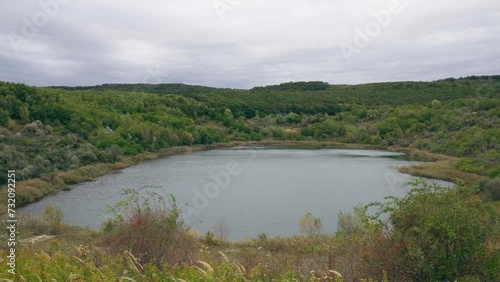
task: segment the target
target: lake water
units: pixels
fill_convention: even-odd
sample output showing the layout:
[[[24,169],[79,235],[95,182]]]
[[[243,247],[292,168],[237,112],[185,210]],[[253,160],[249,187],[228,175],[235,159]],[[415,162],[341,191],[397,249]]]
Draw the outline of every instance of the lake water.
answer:
[[[403,196],[409,189],[400,186],[411,177],[397,172],[397,167],[414,163],[400,153],[364,150],[317,149],[317,150],[268,148],[239,148],[205,151],[171,156],[141,163],[135,166],[99,178],[94,181],[71,186],[72,191],[62,191],[18,210],[39,215],[48,203],[61,207],[64,214],[64,221],[68,223],[98,229],[106,218],[112,216],[106,205],[113,205],[126,198],[120,194],[124,188],[140,188],[146,186],[160,186],[156,191],[163,195],[173,194],[177,199],[178,206],[183,206],[184,218],[194,228],[204,233],[212,228],[217,221],[224,221],[230,230],[229,238],[236,239],[256,236],[261,233],[269,235],[299,235],[298,221],[305,213],[310,212],[322,220],[325,232],[335,233],[338,211],[350,212],[357,203],[366,204],[373,201],[380,201],[386,196]]]

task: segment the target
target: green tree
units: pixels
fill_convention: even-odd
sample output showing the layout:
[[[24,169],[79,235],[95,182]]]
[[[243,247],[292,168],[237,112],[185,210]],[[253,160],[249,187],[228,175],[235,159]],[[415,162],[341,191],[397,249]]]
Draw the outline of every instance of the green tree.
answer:
[[[399,137],[402,133],[402,131],[399,125],[399,121],[397,117],[391,117],[387,119],[377,123],[377,127],[381,138],[385,138],[386,135],[389,134],[393,137]]]
[[[433,100],[431,104],[432,108],[437,109],[439,109],[440,108],[442,104],[439,100],[435,99],[436,100]]]
[[[19,109],[19,114],[21,121],[25,124],[29,123],[30,119],[30,113],[28,107],[25,105],[21,105]]]
[[[8,126],[8,122],[10,118],[10,113],[8,111],[1,109],[0,110],[0,125],[6,127]]]
[[[287,116],[287,122],[292,124],[296,124],[301,122],[301,116],[293,112],[290,112]]]
[[[225,126],[229,126],[233,124],[235,120],[233,115],[230,109],[226,109],[224,112],[223,117],[223,122]]]

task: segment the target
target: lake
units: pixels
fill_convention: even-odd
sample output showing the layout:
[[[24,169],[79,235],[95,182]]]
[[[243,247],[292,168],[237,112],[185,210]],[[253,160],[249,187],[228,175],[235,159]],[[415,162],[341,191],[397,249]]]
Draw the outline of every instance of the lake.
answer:
[[[373,201],[380,201],[386,196],[402,196],[410,189],[401,187],[411,176],[397,172],[397,167],[415,163],[402,154],[392,152],[365,150],[323,149],[295,149],[271,147],[259,148],[243,148],[221,149],[176,155],[145,162],[99,178],[94,181],[73,185],[71,191],[62,191],[18,210],[39,215],[48,203],[61,207],[67,223],[98,229],[106,218],[112,216],[106,205],[114,205],[125,198],[120,192],[125,188],[140,188],[146,186],[158,186],[154,190],[163,195],[173,194],[184,211],[184,219],[194,228],[204,233],[212,228],[216,222],[225,222],[229,229],[231,239],[240,239],[264,233],[271,236],[299,234],[298,220],[308,212],[322,219],[325,232],[335,233],[338,211],[350,212],[357,203],[366,204]],[[436,181],[441,184],[451,185],[441,181]]]

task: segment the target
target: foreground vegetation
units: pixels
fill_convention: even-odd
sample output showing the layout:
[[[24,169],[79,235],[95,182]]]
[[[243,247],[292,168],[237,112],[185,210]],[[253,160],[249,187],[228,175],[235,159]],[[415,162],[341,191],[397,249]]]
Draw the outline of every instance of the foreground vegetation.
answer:
[[[402,199],[389,198],[385,202],[355,207],[352,214],[340,214],[337,234],[322,234],[321,220],[308,213],[298,221],[304,236],[269,238],[263,233],[258,238],[241,242],[228,242],[222,232],[196,234],[180,221],[182,210],[175,205],[175,198],[161,199],[151,194],[147,202],[134,190],[128,190],[129,200],[116,207],[116,218],[105,223],[99,232],[63,225],[60,209],[50,206],[41,218],[22,217],[18,233],[23,242],[18,250],[17,275],[6,275],[5,250],[0,254],[1,277],[17,281],[190,281],[360,281],[364,279],[383,281],[498,281],[500,273],[499,229],[500,168],[500,76],[489,76],[422,82],[383,83],[360,85],[331,85],[320,82],[287,83],[248,90],[221,89],[175,84],[149,85],[105,85],[93,87],[62,87],[40,88],[0,81],[0,171],[16,170],[16,201],[18,205],[26,204],[75,183],[90,180],[106,173],[166,154],[240,144],[314,144],[319,146],[369,148],[401,151],[432,162],[402,169],[414,175],[450,180],[460,184],[451,189],[414,182],[415,189]],[[0,216],[5,214],[7,173],[1,173],[0,181]]]
[[[302,236],[268,238],[264,233],[255,239],[238,242],[229,242],[222,236],[211,236],[209,231],[204,237],[195,233],[182,223],[182,210],[176,206],[175,198],[165,199],[153,193],[142,193],[138,190],[127,190],[128,199],[115,206],[116,218],[104,223],[101,231],[90,231],[64,225],[61,221],[62,215],[59,209],[49,206],[40,218],[22,218],[19,233],[24,239],[18,251],[17,274],[3,276],[14,281],[123,281],[498,281],[500,277],[500,262],[498,213],[500,206],[496,202],[485,203],[471,190],[462,186],[446,188],[416,180],[411,184],[415,188],[403,199],[387,198],[385,202],[355,207],[352,213],[338,215],[339,222],[336,234],[330,235],[321,233],[321,220],[308,213],[298,222]],[[5,274],[8,266],[2,262],[0,268]],[[53,237],[32,237],[41,235],[53,235]],[[380,215],[390,213],[389,219]]]

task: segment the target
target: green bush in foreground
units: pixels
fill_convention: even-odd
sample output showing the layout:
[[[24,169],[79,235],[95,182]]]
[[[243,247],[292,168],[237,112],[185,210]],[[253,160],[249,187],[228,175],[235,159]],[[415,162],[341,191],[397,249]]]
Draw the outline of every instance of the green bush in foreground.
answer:
[[[486,281],[499,281],[499,255],[497,243],[499,239],[498,212],[494,205],[486,204],[478,197],[473,195],[471,190],[458,185],[454,188],[446,188],[433,184],[429,184],[422,180],[417,180],[410,183],[415,187],[403,198],[390,197],[386,203],[379,203],[373,204],[380,208],[379,213],[390,212],[389,233],[386,247],[395,251],[392,262],[394,274],[412,281],[455,281],[460,278],[472,275]],[[488,244],[493,241],[493,245]]]
[[[122,281],[390,281],[498,281],[500,256],[499,247],[498,202],[483,202],[477,192],[461,186],[447,188],[414,180],[414,188],[403,198],[388,198],[386,202],[354,207],[353,213],[340,213],[338,230],[335,235],[309,233],[302,236],[272,237],[261,235],[258,239],[212,244],[202,235],[194,235],[180,220],[181,209],[177,208],[175,198],[163,198],[156,193],[145,190],[125,190],[128,199],[115,206],[116,218],[105,223],[100,233],[68,227],[61,223],[62,215],[57,208],[49,207],[39,219],[23,219],[24,225],[20,226],[20,232],[31,235],[50,234],[57,235],[31,245],[24,243],[19,245],[17,256],[17,276],[0,276],[15,281]],[[301,219],[305,226],[314,226],[314,217],[310,215]],[[6,273],[7,265],[0,262],[0,273]],[[378,210],[373,217],[369,212],[374,206]],[[0,261],[6,256],[5,250],[0,250]],[[389,213],[389,217],[382,217],[382,213]],[[44,225],[31,224],[39,221]]]

